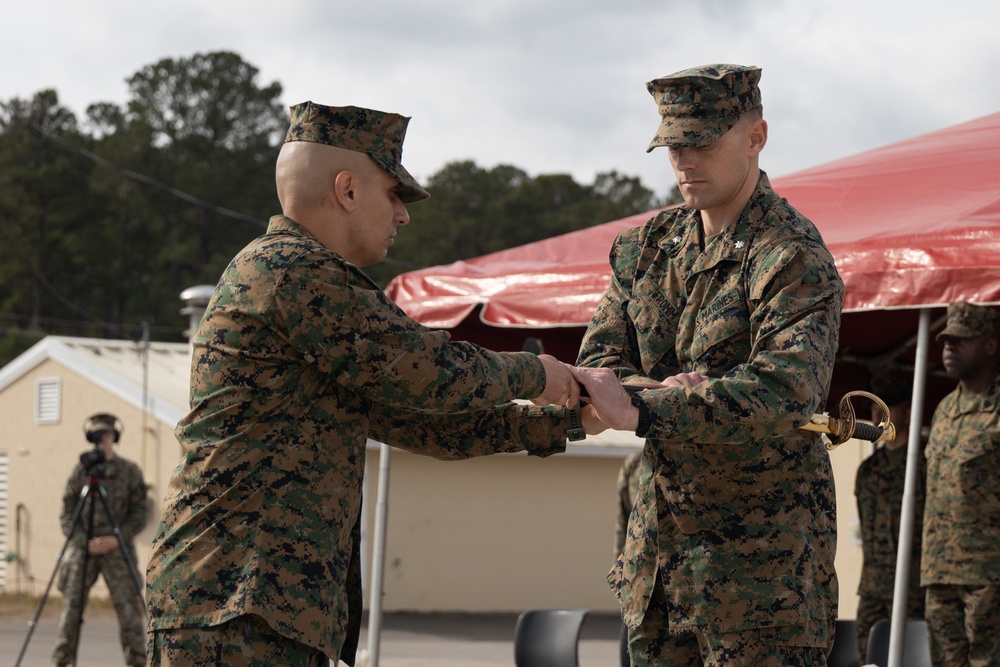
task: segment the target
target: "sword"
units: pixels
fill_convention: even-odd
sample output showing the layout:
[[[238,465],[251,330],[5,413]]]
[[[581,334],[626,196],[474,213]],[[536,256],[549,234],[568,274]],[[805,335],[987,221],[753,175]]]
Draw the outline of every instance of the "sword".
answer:
[[[800,429],[829,434],[831,442],[827,444],[827,450],[832,450],[852,438],[874,442],[895,440],[895,427],[889,419],[889,410],[884,401],[872,393],[861,391],[852,391],[844,395],[838,406],[838,416],[834,417],[826,415],[815,414],[807,424],[803,425]],[[877,425],[870,422],[857,420],[850,399],[854,396],[862,396],[870,399],[880,408],[883,418]]]
[[[814,414],[808,423],[799,428],[803,430],[827,434],[830,440],[826,446],[828,450],[832,450],[852,438],[863,440],[870,442],[890,441],[895,439],[895,427],[889,419],[889,410],[884,401],[874,394],[864,391],[852,391],[844,395],[839,403],[837,417],[824,414]],[[850,399],[855,396],[863,396],[873,401],[881,410],[883,417],[879,424],[857,420]],[[648,389],[666,388],[662,385],[638,385],[622,384],[623,387],[630,395]],[[585,387],[581,385],[581,397],[588,397]]]

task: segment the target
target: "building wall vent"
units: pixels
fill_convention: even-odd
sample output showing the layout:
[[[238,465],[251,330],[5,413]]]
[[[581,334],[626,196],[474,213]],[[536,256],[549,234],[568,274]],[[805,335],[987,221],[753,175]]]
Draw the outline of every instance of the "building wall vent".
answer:
[[[40,424],[58,424],[61,419],[61,378],[39,378],[35,384],[35,423]]]

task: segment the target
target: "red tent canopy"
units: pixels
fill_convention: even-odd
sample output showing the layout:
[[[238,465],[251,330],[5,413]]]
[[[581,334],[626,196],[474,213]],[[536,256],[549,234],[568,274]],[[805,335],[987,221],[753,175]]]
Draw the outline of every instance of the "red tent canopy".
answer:
[[[1000,303],[1000,113],[772,180],[775,189],[816,224],[833,253],[847,288],[845,311],[942,305],[956,299]],[[609,282],[608,251],[618,231],[643,224],[653,211],[449,265],[413,271],[397,276],[388,287],[389,294],[407,313],[430,327],[454,328],[482,304],[481,320],[494,326],[547,327],[586,325]]]
[[[841,355],[846,362],[861,361],[862,367],[883,354],[906,368],[917,327],[917,308],[942,307],[954,299],[1000,304],[1000,117],[999,113],[772,180],[773,188],[816,224],[833,254],[846,286],[845,314],[841,335]],[[395,278],[386,291],[407,313],[428,326],[455,329],[456,336],[499,349],[518,349],[525,336],[540,336],[549,352],[571,361],[581,336],[610,280],[609,249],[618,231],[645,223],[653,211],[449,265],[408,272]],[[857,382],[857,371],[843,366],[837,372],[846,383]],[[938,347],[930,358],[940,359]]]

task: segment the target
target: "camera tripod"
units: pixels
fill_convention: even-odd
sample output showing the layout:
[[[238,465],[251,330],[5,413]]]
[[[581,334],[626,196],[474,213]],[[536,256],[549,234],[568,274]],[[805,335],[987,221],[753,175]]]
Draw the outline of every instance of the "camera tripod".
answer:
[[[29,630],[14,667],[19,667],[57,575],[78,524],[81,520],[87,497],[99,498],[117,541],[120,552],[127,566],[141,609],[145,615],[145,607],[142,591],[142,585],[134,561],[129,553],[114,516],[106,492],[101,483],[104,474],[103,464],[86,467],[87,481],[81,492],[76,506],[73,512],[67,538],[57,557],[56,564],[33,618],[29,623]],[[82,614],[85,604],[86,574],[91,556],[86,545],[93,536],[95,504],[93,499],[89,505],[89,512],[86,539],[81,567],[81,574],[77,600],[81,615],[78,621],[77,636],[83,619]],[[79,643],[74,648],[73,663],[75,665]],[[80,461],[86,464],[83,456]],[[66,595],[72,594],[67,590]]]

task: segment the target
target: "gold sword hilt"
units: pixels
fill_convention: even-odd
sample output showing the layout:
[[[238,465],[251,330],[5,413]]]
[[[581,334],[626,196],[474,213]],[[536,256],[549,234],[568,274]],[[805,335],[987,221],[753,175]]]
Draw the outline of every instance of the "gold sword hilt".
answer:
[[[843,396],[838,406],[838,416],[834,416],[815,414],[808,423],[799,428],[803,430],[825,433],[831,438],[826,449],[831,450],[850,439],[855,438],[873,442],[895,440],[895,427],[889,419],[889,410],[884,401],[874,394],[864,391],[852,391]],[[855,396],[867,397],[881,409],[883,418],[877,425],[867,421],[857,421],[850,399]]]
[[[895,428],[889,418],[889,410],[884,401],[872,393],[858,390],[849,392],[843,396],[838,406],[838,417],[816,414],[799,429],[827,434],[830,439],[826,449],[831,450],[850,439],[855,438],[871,442],[890,441],[895,439]],[[850,399],[855,396],[867,397],[881,409],[883,418],[877,425],[870,422],[857,420]],[[663,388],[663,385],[651,384],[649,385],[622,385],[629,394],[651,389]],[[581,385],[581,397],[589,396],[586,389]]]

